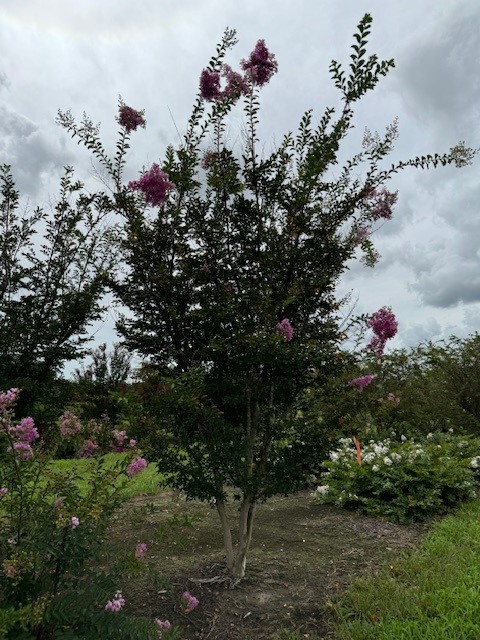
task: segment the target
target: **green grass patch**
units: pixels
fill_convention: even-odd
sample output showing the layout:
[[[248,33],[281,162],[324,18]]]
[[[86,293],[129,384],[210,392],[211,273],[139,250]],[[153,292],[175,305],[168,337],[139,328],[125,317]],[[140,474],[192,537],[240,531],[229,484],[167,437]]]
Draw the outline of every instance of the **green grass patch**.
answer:
[[[464,504],[457,512],[438,523],[428,535],[419,550],[401,558],[382,568],[379,576],[356,580],[334,608],[339,621],[334,636],[335,640],[477,640],[480,636],[480,500]]]
[[[166,486],[165,478],[158,471],[155,464],[150,464],[144,470],[132,478],[120,477],[118,481],[120,485],[124,485],[121,493],[123,498],[128,499],[138,495],[153,495],[159,492],[160,489]],[[51,462],[51,467],[54,471],[63,472],[70,472],[76,474],[78,478],[78,484],[79,490],[83,493],[87,491],[91,475],[95,462],[93,459],[80,458],[70,459],[55,460]],[[126,454],[118,453],[109,453],[104,456],[104,463],[106,467],[113,467]]]

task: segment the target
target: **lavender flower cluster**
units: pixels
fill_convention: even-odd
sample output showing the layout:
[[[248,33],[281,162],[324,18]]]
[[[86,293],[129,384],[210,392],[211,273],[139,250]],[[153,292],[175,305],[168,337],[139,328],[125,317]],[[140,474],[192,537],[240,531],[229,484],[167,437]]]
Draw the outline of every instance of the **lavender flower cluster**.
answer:
[[[242,60],[240,65],[245,74],[234,71],[229,65],[223,64],[220,71],[215,71],[207,69],[203,70],[200,77],[200,96],[207,101],[221,101],[227,99],[237,99],[242,95],[248,95],[254,86],[264,86],[278,70],[278,64],[274,55],[268,50],[263,39],[258,41],[254,49],[247,60]],[[222,77],[227,82],[224,90],[220,88]]]
[[[31,443],[39,438],[39,434],[32,418],[28,417],[22,419],[19,424],[12,424],[11,421],[13,413],[12,406],[17,399],[20,389],[13,388],[8,391],[0,393],[0,433],[5,432],[10,444],[7,450],[9,452],[15,452],[20,459],[27,459],[33,457],[33,451],[31,447]]]

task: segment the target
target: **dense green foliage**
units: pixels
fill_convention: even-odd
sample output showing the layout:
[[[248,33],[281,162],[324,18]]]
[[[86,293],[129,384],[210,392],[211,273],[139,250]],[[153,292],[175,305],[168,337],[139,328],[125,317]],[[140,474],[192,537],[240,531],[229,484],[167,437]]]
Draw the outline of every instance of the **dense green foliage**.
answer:
[[[46,423],[54,417],[48,410],[48,405],[60,408],[69,392],[56,378],[64,362],[73,360],[81,355],[85,342],[90,339],[87,325],[100,317],[102,309],[100,301],[107,284],[108,274],[113,264],[112,237],[106,223],[107,210],[100,194],[86,195],[81,183],[73,180],[73,169],[66,167],[61,183],[59,199],[50,214],[38,208],[31,214],[20,211],[20,197],[8,164],[0,168],[0,390],[16,386],[24,388],[19,408],[20,412],[34,411],[39,423]]]
[[[428,342],[409,349],[394,350],[384,354],[379,358],[360,352],[344,355],[345,365],[341,374],[332,377],[324,384],[315,386],[301,405],[305,415],[316,416],[325,426],[326,431],[335,437],[357,435],[361,441],[372,438],[379,439],[389,437],[392,430],[407,436],[416,437],[437,431],[447,432],[451,428],[455,433],[478,435],[480,431],[480,335],[474,334],[464,339],[452,337],[448,340],[436,343]],[[367,373],[373,375],[373,381],[360,393],[348,383],[354,378]]]
[[[463,500],[474,497],[480,492],[479,459],[480,439],[450,434],[434,433],[417,440],[391,438],[380,441],[371,440],[362,446],[360,464],[352,439],[342,439],[330,454],[330,458],[324,465],[326,470],[319,479],[320,485],[314,495],[318,502],[331,503],[360,511],[366,514],[384,516],[393,521],[408,522],[415,520],[426,520],[432,516],[458,504]]]

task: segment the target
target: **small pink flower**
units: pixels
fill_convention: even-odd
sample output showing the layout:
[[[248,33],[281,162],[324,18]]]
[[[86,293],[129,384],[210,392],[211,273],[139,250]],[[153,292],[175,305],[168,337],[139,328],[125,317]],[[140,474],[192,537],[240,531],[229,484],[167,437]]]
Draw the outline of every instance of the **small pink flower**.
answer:
[[[141,471],[147,467],[148,463],[144,458],[137,457],[129,464],[126,470],[126,474],[131,477],[137,475]]]
[[[257,41],[255,48],[251,53],[248,60],[242,60],[241,65],[243,70],[246,71],[253,84],[260,86],[262,86],[270,81],[271,77],[278,71],[278,64],[276,60],[275,55],[270,52],[266,46],[264,39]]]
[[[220,88],[220,73],[207,69],[203,69],[200,78],[200,94],[203,99],[209,101],[215,101],[220,99],[222,95]]]
[[[76,456],[86,458],[91,458],[96,449],[98,449],[98,446],[93,440],[89,439],[84,442],[83,446],[78,450]]]
[[[111,612],[117,612],[121,610],[125,604],[125,600],[122,596],[121,592],[116,592],[113,600],[108,600],[105,606],[105,610]]]
[[[187,591],[183,593],[183,597],[187,602],[187,611],[190,612],[194,610],[198,605],[199,604],[199,600],[195,597],[191,595],[188,591]]]
[[[398,329],[398,324],[396,319],[390,308],[386,307],[383,307],[373,314],[368,321],[367,326],[371,327],[375,335],[367,346],[366,349],[371,351],[377,355],[381,355],[383,353],[387,340],[395,336]]]
[[[135,551],[135,555],[136,559],[144,557],[147,551],[147,544],[143,543],[139,543],[136,547]]]
[[[353,379],[349,384],[352,386],[356,386],[359,391],[362,392],[365,387],[369,385],[372,381],[373,380],[373,376],[369,374],[355,379]]]
[[[0,407],[5,408],[14,403],[17,399],[21,389],[16,388],[12,388],[5,392],[0,393]]]
[[[162,206],[166,201],[168,192],[176,187],[170,182],[167,174],[161,170],[158,164],[154,163],[149,171],[147,171],[138,181],[131,181],[127,184],[130,189],[142,191],[147,205],[156,206]]]
[[[15,442],[13,445],[13,450],[18,454],[19,458],[24,460],[29,459],[33,457],[33,450],[27,442]],[[7,451],[12,451],[12,447],[8,447]]]
[[[0,487],[0,497],[2,497],[8,493],[8,488],[4,487]]]
[[[157,619],[154,620],[155,624],[156,624],[162,629],[168,630],[171,626],[171,624],[169,620],[165,620],[163,621],[157,618]]]
[[[284,336],[285,341],[291,341],[293,337],[294,330],[290,323],[289,319],[285,318],[280,322],[276,325],[276,334]]]
[[[145,128],[146,122],[144,117],[145,111],[138,111],[130,107],[125,105],[121,105],[119,109],[119,114],[118,121],[121,126],[125,129],[127,133],[134,131],[140,126]]]
[[[128,445],[130,447],[135,447],[137,443],[135,439],[130,439]]]
[[[77,516],[76,518],[75,516],[71,518],[70,523],[71,528],[74,529],[79,526],[80,522],[80,521]]]
[[[75,435],[83,428],[78,418],[73,413],[69,411],[65,411],[59,419],[59,424],[60,432],[62,436],[69,437]]]

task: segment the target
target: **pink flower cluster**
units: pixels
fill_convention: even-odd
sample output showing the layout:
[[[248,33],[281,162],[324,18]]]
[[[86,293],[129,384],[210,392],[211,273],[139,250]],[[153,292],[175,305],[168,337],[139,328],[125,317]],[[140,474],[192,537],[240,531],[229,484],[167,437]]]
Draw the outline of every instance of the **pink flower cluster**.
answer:
[[[371,200],[372,202],[370,210],[370,218],[376,221],[380,219],[384,219],[388,220],[392,218],[392,209],[398,198],[398,192],[390,192],[384,188],[379,191],[374,188],[370,188],[367,192],[364,197],[365,200]]]
[[[136,545],[135,553],[135,557],[138,559],[144,557],[147,551],[147,544],[143,543],[140,543]]]
[[[285,318],[276,325],[276,334],[284,336],[285,341],[291,341],[293,337],[294,330],[288,318]]]
[[[134,131],[140,126],[145,128],[146,124],[144,117],[145,111],[138,111],[128,106],[122,104],[119,109],[119,114],[118,121],[121,126],[125,129],[127,133]]]
[[[370,228],[367,226],[358,226],[358,227],[355,232],[355,240],[356,244],[362,244],[368,237],[370,232]]]
[[[126,474],[130,477],[137,475],[141,471],[147,467],[148,463],[145,459],[140,457],[136,457],[128,466],[126,470]]]
[[[127,437],[125,429],[121,431],[114,429],[112,431],[112,435],[115,441],[115,442],[111,447],[112,451],[117,452],[123,452],[126,446],[131,448],[136,446],[136,440],[132,439],[129,440],[128,444],[125,443]]]
[[[16,388],[12,388],[5,392],[0,393],[0,408],[3,412],[7,410],[17,399],[21,389]]]
[[[70,521],[70,525],[72,529],[74,529],[79,526],[80,522],[79,518],[74,516],[73,516]]]
[[[155,624],[161,629],[165,629],[166,630],[170,628],[171,626],[171,624],[169,620],[165,620],[163,621],[157,618],[157,619],[154,620]]]
[[[395,395],[394,393],[390,392],[385,400],[383,397],[382,397],[377,400],[381,403],[385,402],[389,402],[397,404],[400,402],[400,397],[396,396]]]
[[[23,418],[18,424],[11,424],[13,413],[12,406],[17,399],[20,392],[19,388],[13,388],[5,392],[0,393],[0,432],[7,433],[11,446],[6,450],[10,452],[13,451],[22,459],[27,459],[33,457],[33,451],[30,445],[35,440],[39,438],[39,434],[32,418],[30,417]]]
[[[14,450],[23,459],[31,458],[34,455],[30,445],[35,440],[39,438],[39,434],[37,429],[34,425],[34,420],[30,417],[22,419],[18,425],[11,425],[7,427],[10,436],[14,442],[12,447],[9,447],[8,451]]]
[[[131,181],[127,184],[130,189],[139,190],[144,194],[146,203],[152,206],[160,206],[164,204],[167,198],[167,195],[170,190],[175,189],[175,185],[169,181],[168,175],[160,169],[159,165],[154,163],[149,171],[144,174],[138,181]]]
[[[125,603],[125,601],[120,591],[116,592],[113,600],[108,600],[105,606],[105,610],[111,612],[116,612],[120,611],[123,607]]]
[[[70,437],[76,435],[82,429],[82,425],[79,419],[73,413],[69,411],[65,411],[59,419],[59,426],[61,435],[65,437]]]
[[[86,458],[92,458],[93,454],[98,448],[98,444],[94,441],[90,439],[86,439],[81,448],[78,450],[76,456]]]
[[[367,324],[374,331],[374,336],[366,348],[372,351],[377,355],[381,355],[383,353],[387,340],[395,336],[398,329],[398,324],[396,319],[390,308],[386,307],[383,307],[372,315]]]
[[[186,600],[187,604],[187,611],[190,612],[194,610],[198,605],[199,604],[199,600],[195,597],[191,595],[187,590],[183,594],[183,598]]]
[[[367,374],[367,375],[351,380],[349,384],[353,386],[357,387],[358,391],[362,392],[366,386],[368,386],[372,381],[374,376]]]
[[[261,39],[257,43],[254,49],[247,60],[242,60],[241,65],[243,70],[246,71],[253,84],[260,86],[265,85],[278,70],[278,64],[274,54],[270,53],[265,44],[265,40]]]
[[[200,79],[200,94],[202,98],[208,101],[219,101],[228,98],[239,98],[242,94],[245,95],[249,92],[249,85],[240,73],[233,71],[229,65],[223,64],[220,72],[204,69],[201,74]],[[221,77],[224,77],[226,81],[226,86],[224,90],[220,89]]]
[[[5,496],[8,492],[8,488],[4,487],[0,487],[0,497],[1,497]]]
[[[267,48],[264,40],[259,40],[247,60],[242,60],[241,67],[245,73],[244,77],[226,64],[222,65],[220,72],[207,69],[203,69],[200,78],[200,94],[203,99],[209,101],[220,101],[229,98],[238,98],[242,95],[247,95],[250,91],[249,83],[259,86],[266,84],[278,69],[278,65],[274,55]],[[221,90],[220,86],[222,76],[226,81],[225,89]]]

